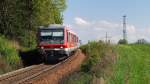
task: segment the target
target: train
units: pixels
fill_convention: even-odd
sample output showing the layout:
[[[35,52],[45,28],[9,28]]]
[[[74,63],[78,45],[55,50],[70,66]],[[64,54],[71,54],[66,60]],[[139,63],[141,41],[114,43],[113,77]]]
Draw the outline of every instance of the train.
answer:
[[[69,57],[78,47],[79,39],[76,33],[71,30],[69,30],[71,29],[67,26],[56,24],[52,24],[47,27],[41,26],[38,28],[37,38],[38,38],[37,42],[37,46],[39,50],[43,57],[42,58],[47,62],[54,60],[59,60],[65,57]]]

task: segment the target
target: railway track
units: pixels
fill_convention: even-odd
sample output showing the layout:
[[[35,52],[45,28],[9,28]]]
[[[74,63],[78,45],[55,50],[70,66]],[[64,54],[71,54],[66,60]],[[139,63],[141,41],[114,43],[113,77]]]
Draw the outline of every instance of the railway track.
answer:
[[[0,76],[0,84],[30,84],[30,81],[33,80],[43,74],[47,72],[52,70],[61,64],[65,62],[71,58],[70,56],[69,58],[61,62],[54,65],[47,65],[43,64],[35,65],[25,68],[24,68],[11,72],[8,73]]]

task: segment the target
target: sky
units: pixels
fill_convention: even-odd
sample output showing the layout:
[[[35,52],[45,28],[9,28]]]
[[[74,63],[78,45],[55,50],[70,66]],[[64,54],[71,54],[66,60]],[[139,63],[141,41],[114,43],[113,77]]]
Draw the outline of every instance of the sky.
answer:
[[[67,0],[67,8],[64,13],[64,25],[65,25],[69,26],[71,30],[75,31],[78,35],[79,37],[82,41],[84,43],[88,42],[88,40],[105,40],[106,32],[108,33],[108,36],[112,43],[117,43],[119,39],[122,39],[122,21],[123,17],[121,16],[125,15],[127,16],[126,20],[127,24],[127,35],[128,41],[132,43],[137,41],[137,39],[141,39],[143,38],[147,40],[148,41],[150,41],[150,4],[150,0]]]

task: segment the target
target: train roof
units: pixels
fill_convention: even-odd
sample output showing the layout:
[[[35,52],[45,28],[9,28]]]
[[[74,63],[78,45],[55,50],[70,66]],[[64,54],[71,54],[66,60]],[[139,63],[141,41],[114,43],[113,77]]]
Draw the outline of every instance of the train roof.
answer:
[[[71,30],[66,26],[59,24],[50,24],[50,25],[46,27],[44,26],[40,26],[39,29],[65,29],[66,28],[69,32],[74,34],[77,35],[76,33]]]
[[[51,29],[56,28],[54,29],[60,28],[64,29],[65,27],[65,26],[58,24],[50,24],[50,25],[46,27],[45,26],[41,26],[38,28],[43,29]]]

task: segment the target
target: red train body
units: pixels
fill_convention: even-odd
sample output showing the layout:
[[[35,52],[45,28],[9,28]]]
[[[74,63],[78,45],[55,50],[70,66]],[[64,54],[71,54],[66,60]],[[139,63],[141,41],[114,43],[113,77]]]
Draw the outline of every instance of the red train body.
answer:
[[[61,56],[69,56],[71,53],[72,52],[76,49],[77,49],[78,45],[78,38],[77,34],[76,34],[70,30],[65,26],[59,25],[51,25],[47,27],[43,27],[39,28],[38,33],[38,47],[42,52],[46,54],[46,59],[48,59],[52,57],[59,58]]]

